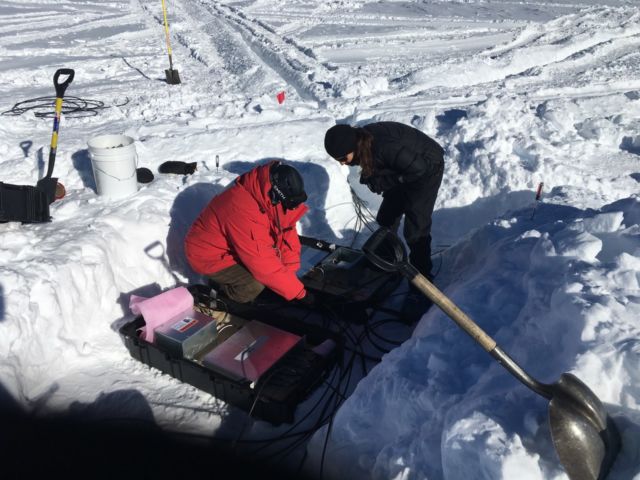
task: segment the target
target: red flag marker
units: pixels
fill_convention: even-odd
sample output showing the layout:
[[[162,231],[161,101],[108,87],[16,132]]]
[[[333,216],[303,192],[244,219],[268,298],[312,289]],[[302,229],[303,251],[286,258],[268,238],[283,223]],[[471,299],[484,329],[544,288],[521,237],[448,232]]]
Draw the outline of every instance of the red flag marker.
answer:
[[[280,91],[282,92],[277,93],[277,100],[279,104],[282,104],[284,102],[285,98],[285,91]]]
[[[535,198],[535,202],[530,219],[531,221],[534,217],[535,213],[537,207],[540,202],[541,204],[541,198],[542,190],[544,183],[540,182],[537,188],[537,190]]]

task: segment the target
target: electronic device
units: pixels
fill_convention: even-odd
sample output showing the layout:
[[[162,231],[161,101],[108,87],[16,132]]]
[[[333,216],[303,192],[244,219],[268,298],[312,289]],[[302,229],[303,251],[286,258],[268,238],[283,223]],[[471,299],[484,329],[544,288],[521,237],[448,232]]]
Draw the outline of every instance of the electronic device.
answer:
[[[390,280],[390,274],[379,269],[369,262],[362,251],[344,247],[338,247],[331,253],[323,252],[326,256],[320,257],[319,252],[315,258],[321,258],[319,262],[300,278],[305,287],[343,298],[349,301],[368,301]],[[303,250],[314,248],[303,245]]]
[[[302,278],[313,268],[326,258],[330,253],[324,250],[317,249],[306,245],[302,245],[301,252],[300,268],[298,269],[297,274],[298,278]]]
[[[243,327],[203,356],[201,361],[204,366],[238,381],[246,381],[255,382],[297,345],[304,343],[302,337],[255,320],[247,322]]]
[[[155,339],[154,343],[172,356],[181,357],[192,359],[202,350],[208,345],[215,340],[217,333],[217,323],[215,319],[200,312],[194,309],[191,309],[178,315],[165,323],[161,326],[155,329]]]

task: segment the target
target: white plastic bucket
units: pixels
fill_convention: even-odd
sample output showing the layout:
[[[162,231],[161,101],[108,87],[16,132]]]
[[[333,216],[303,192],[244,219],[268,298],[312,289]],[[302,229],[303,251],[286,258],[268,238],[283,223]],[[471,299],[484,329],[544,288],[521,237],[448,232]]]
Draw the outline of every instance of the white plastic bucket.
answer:
[[[88,142],[89,151],[98,195],[114,198],[122,198],[137,192],[137,156],[133,138],[123,135],[103,135],[92,138]]]

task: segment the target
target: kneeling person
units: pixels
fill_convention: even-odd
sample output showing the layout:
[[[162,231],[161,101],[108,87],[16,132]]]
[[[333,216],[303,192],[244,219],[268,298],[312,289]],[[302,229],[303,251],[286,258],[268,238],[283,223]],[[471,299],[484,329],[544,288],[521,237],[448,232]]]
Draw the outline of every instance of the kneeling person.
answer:
[[[232,186],[212,199],[192,225],[185,239],[185,251],[187,259],[193,269],[213,280],[227,297],[240,303],[252,302],[267,287],[287,300],[299,300],[305,303],[312,303],[311,295],[297,277],[295,272],[299,269],[301,247],[296,228],[297,221],[306,213],[307,208],[303,203],[307,198],[302,177],[296,169],[280,162],[271,162],[253,169],[239,177]]]

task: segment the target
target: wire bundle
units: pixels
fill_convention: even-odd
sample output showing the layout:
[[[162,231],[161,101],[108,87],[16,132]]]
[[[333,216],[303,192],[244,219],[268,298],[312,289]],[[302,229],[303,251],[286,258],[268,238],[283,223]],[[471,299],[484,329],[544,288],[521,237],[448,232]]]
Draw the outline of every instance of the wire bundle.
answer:
[[[372,212],[368,209],[367,205],[356,193],[351,187],[350,189],[356,215],[355,220],[355,234],[350,246],[353,246],[358,236],[361,232],[363,227],[366,227],[371,232],[375,231],[375,228],[370,224],[376,223],[376,219]]]
[[[30,99],[16,103],[11,109],[2,113],[2,115],[13,116],[17,116],[29,111],[32,111],[37,118],[53,118],[55,115],[55,110],[56,96],[48,96]],[[99,111],[110,107],[105,105],[102,101],[87,99],[71,96],[65,96],[62,108],[62,114],[67,117],[81,117],[96,116]],[[128,97],[124,103],[116,106],[125,106],[129,101]]]

